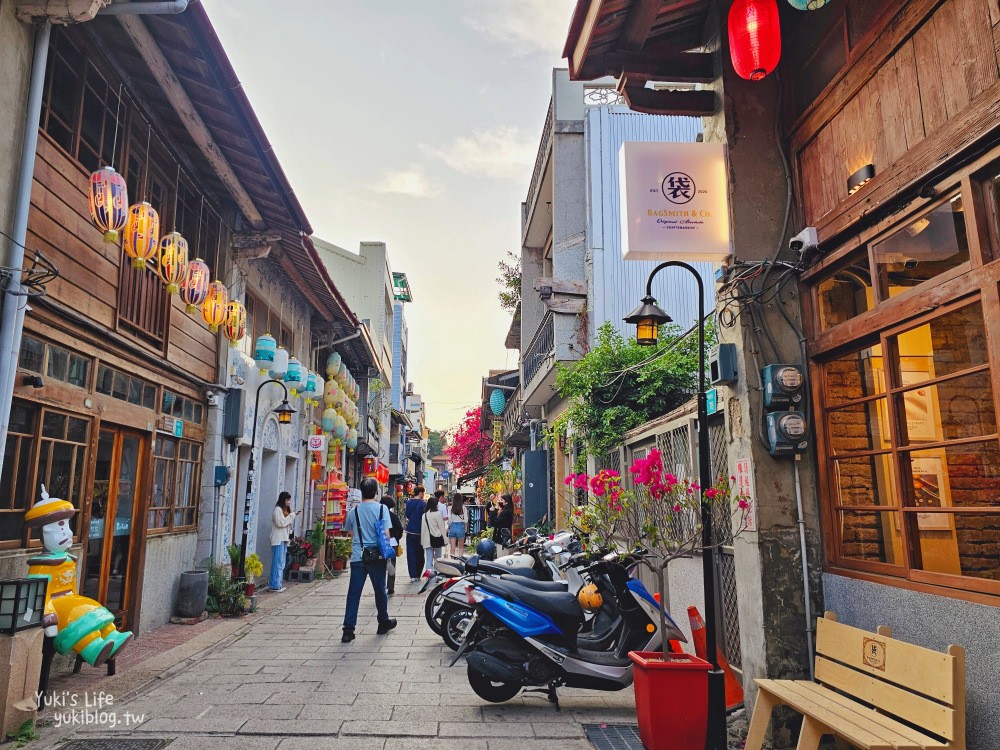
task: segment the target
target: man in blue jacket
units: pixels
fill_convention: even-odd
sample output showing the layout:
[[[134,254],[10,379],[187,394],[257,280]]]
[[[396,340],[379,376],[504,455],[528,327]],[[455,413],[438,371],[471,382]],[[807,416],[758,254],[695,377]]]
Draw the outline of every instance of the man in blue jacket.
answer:
[[[404,512],[406,523],[406,546],[408,570],[411,582],[417,582],[420,578],[424,563],[424,553],[421,543],[421,524],[426,505],[424,497],[425,489],[422,485],[416,485],[414,492],[414,496],[407,501]]]

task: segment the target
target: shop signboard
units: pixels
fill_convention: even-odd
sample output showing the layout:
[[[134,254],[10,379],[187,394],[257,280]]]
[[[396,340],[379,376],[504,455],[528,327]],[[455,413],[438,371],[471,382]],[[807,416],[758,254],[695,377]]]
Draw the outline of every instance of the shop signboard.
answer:
[[[750,506],[745,523],[745,529],[748,531],[756,531],[756,505],[753,485],[752,464],[749,459],[744,459],[737,462],[735,476],[735,489],[739,495],[748,499]]]
[[[308,438],[308,450],[325,454],[327,451],[327,439],[325,435],[322,434],[318,435],[310,435]]]
[[[667,260],[722,262],[730,255],[730,223],[724,146],[716,143],[624,142],[619,150],[620,212],[623,257],[627,260],[663,261]]]

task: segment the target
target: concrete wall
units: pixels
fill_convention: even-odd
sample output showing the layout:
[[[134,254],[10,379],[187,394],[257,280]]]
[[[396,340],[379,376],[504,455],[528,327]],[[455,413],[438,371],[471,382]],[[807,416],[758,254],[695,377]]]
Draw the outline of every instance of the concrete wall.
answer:
[[[167,623],[173,614],[181,573],[194,568],[198,533],[191,533],[148,536],[146,545],[142,601],[138,631],[140,635]]]
[[[1000,650],[996,636],[1000,631],[1000,608],[824,573],[822,579],[826,608],[837,613],[839,620],[846,624],[872,631],[879,625],[891,626],[895,638],[936,650],[943,650],[950,644],[962,645],[967,651],[967,730],[968,750],[994,750],[1000,746]]]

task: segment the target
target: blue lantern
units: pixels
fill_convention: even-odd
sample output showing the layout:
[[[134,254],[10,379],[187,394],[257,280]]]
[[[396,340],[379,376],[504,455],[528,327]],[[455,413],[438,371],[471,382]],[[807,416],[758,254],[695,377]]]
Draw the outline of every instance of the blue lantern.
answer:
[[[498,415],[502,414],[505,408],[506,402],[505,396],[502,390],[498,389],[494,389],[490,395],[489,402],[490,408],[494,415]]]
[[[348,449],[353,450],[357,448],[358,444],[358,434],[356,429],[350,429],[347,434],[346,439],[346,445]]]
[[[296,357],[291,357],[288,363],[284,378],[285,383],[291,390],[293,396],[297,395],[297,392],[306,384],[306,378],[300,361]]]
[[[273,336],[267,333],[256,339],[254,350],[254,360],[256,365],[260,370],[262,374],[267,373],[274,361],[277,349],[277,343]]]
[[[338,414],[335,419],[333,430],[334,437],[338,439],[343,439],[346,435],[348,431],[346,420]]]
[[[829,0],[788,0],[790,5],[799,10],[808,11],[816,10],[826,5]]]
[[[318,375],[310,369],[306,374],[304,386],[301,394],[304,396],[311,402],[318,392]]]
[[[338,415],[333,408],[328,408],[323,411],[321,422],[323,432],[332,432],[335,428]]]
[[[333,376],[338,372],[342,362],[341,354],[334,352],[327,358],[326,369],[327,374],[332,380]]]

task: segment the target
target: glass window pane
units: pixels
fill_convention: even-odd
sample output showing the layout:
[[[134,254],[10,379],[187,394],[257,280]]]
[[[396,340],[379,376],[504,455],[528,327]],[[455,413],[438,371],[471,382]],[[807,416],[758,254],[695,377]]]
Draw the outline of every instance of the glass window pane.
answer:
[[[840,459],[833,461],[833,473],[835,490],[834,503],[842,505],[872,506],[870,505],[893,506],[899,504],[894,496],[893,473],[893,462],[890,454],[877,454],[870,456]]]
[[[65,437],[65,432],[66,416],[55,412],[46,412],[43,419],[43,426],[42,433],[44,437],[62,439]]]
[[[829,411],[827,417],[830,451],[835,454],[869,450],[880,450],[890,447],[890,440],[885,398],[879,398],[871,401]]]
[[[913,385],[987,363],[987,342],[983,320],[982,306],[978,302],[934,319],[930,322],[893,337],[898,347],[899,365],[895,374],[899,385]]]
[[[17,433],[30,434],[34,432],[35,417],[37,413],[36,410],[22,403],[14,402],[11,407],[9,426],[9,431]]]
[[[860,253],[847,266],[840,269],[824,279],[816,285],[816,298],[820,321],[821,330],[825,330],[848,320],[872,309],[874,305],[874,299],[867,253]]]
[[[1000,447],[996,440],[985,441],[903,453],[904,471],[910,474],[913,488],[911,504],[917,508],[935,507],[991,507],[1000,508]]]
[[[919,544],[919,560],[916,567],[926,571],[1000,581],[1000,514],[909,513]]]
[[[114,372],[109,368],[103,365],[99,367],[96,386],[96,391],[101,394],[110,395],[112,392],[112,388],[114,376]]]
[[[65,350],[50,345],[49,352],[47,370],[47,375],[52,378],[64,382],[68,379],[69,369],[69,353]]]
[[[71,354],[67,382],[78,387],[86,387],[88,379],[90,361],[86,358]]]
[[[193,415],[193,402],[187,399],[184,399],[183,406],[183,419],[186,421],[192,421]]]
[[[831,361],[825,364],[826,382],[826,402],[831,405],[856,400],[884,392],[885,383],[884,368],[881,346],[875,345]]]
[[[901,444],[910,444],[922,442],[936,442],[989,435],[998,432],[993,397],[991,378],[987,371],[974,374],[949,380],[933,385],[926,385],[907,391],[897,396],[897,406],[901,414]]]
[[[143,383],[139,380],[135,378],[130,378],[128,384],[128,402],[137,405],[141,404],[142,396],[142,389]]]
[[[42,373],[45,347],[44,343],[36,339],[25,336],[23,337],[19,356],[19,368],[38,373]]]
[[[121,400],[126,400],[128,388],[128,377],[123,373],[115,371],[114,375],[114,379],[112,395],[115,398]]]
[[[899,512],[890,512],[840,511],[841,551],[843,556],[865,561],[901,565],[903,560],[899,524]]]
[[[23,539],[25,526],[24,521],[24,512],[9,512],[0,513],[0,541],[19,541]]]
[[[39,483],[44,483],[50,496],[70,500],[73,496],[73,490],[74,446],[64,443],[43,443],[43,451],[51,454],[51,466],[44,482],[40,476]]]
[[[195,404],[193,411],[192,421],[199,424],[202,423],[203,417],[203,408],[201,404]]]
[[[171,414],[174,403],[176,399],[176,395],[164,388],[162,396],[161,411],[165,414]]]
[[[77,443],[87,443],[88,428],[89,424],[87,420],[76,418],[69,418],[68,422],[67,439]]]
[[[913,221],[895,234],[873,246],[879,285],[883,298],[890,298],[969,260],[969,251],[961,197],[957,195],[941,205]]]
[[[146,383],[143,388],[143,392],[142,405],[146,408],[155,409],[156,391],[155,386]]]

